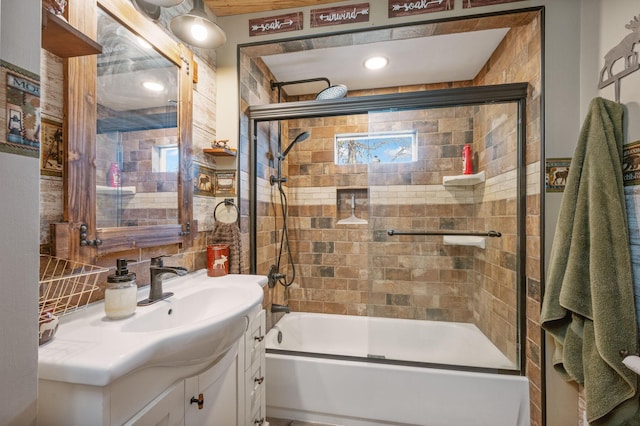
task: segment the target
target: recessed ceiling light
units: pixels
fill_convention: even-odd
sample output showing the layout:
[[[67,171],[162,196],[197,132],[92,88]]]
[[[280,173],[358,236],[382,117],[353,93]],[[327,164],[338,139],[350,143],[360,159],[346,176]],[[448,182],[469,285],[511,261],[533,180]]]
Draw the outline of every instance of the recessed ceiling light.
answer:
[[[144,81],[142,84],[145,89],[156,92],[160,92],[164,90],[164,86],[160,83],[153,81]]]
[[[376,56],[368,58],[364,61],[364,67],[367,69],[372,70],[376,70],[381,69],[387,66],[389,62],[388,58],[381,56]]]

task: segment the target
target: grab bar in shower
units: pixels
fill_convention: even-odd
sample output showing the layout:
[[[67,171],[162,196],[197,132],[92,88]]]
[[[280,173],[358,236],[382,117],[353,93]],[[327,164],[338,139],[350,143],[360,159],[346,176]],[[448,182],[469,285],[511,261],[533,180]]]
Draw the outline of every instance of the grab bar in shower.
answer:
[[[443,236],[447,235],[462,236],[478,236],[497,237],[501,237],[501,233],[497,231],[492,230],[485,232],[473,233],[475,232],[444,231],[396,231],[392,229],[388,229],[386,233],[390,236],[399,235],[406,235],[429,236]]]

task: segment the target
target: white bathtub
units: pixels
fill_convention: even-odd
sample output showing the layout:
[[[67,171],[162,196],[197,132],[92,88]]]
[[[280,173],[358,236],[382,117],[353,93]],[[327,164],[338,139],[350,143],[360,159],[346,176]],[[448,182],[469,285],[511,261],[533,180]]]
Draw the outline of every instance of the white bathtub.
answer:
[[[529,387],[527,378],[522,376],[380,363],[382,358],[406,361],[499,369],[514,369],[513,365],[475,326],[467,324],[301,313],[291,313],[285,315],[267,335],[266,384],[267,416],[271,417],[352,426],[378,425],[465,426],[529,426]],[[278,350],[330,354],[329,358],[272,352]],[[342,356],[371,358],[377,362],[337,359]],[[283,342],[278,343],[279,331]]]

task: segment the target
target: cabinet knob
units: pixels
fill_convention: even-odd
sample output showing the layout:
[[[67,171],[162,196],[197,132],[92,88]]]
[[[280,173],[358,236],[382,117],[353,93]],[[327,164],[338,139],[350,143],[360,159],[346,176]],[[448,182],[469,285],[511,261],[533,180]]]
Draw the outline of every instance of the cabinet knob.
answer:
[[[259,419],[254,420],[254,424],[257,425],[263,425],[265,421],[265,419],[263,418]]]
[[[262,384],[264,380],[264,376],[263,376],[259,378],[255,378],[254,380],[258,385]]]
[[[257,336],[253,338],[258,342],[262,342],[263,341],[265,336],[264,335],[262,336]]]
[[[199,398],[193,397],[191,397],[190,404],[198,403],[198,409],[203,409],[204,403],[204,397],[202,393],[200,393],[198,397]]]

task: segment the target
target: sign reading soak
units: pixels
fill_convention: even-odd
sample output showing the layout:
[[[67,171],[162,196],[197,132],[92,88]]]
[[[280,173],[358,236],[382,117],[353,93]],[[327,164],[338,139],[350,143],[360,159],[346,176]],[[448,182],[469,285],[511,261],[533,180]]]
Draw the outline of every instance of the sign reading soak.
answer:
[[[440,11],[451,10],[454,8],[454,0],[388,0],[388,17],[390,18],[407,16]]]
[[[362,3],[353,5],[318,9],[311,10],[311,27],[319,27],[343,24],[364,22],[368,22],[369,18],[370,8],[369,3]]]
[[[288,14],[249,20],[249,35],[254,36],[272,34],[291,31],[299,30],[303,29],[303,16],[302,11]]]

